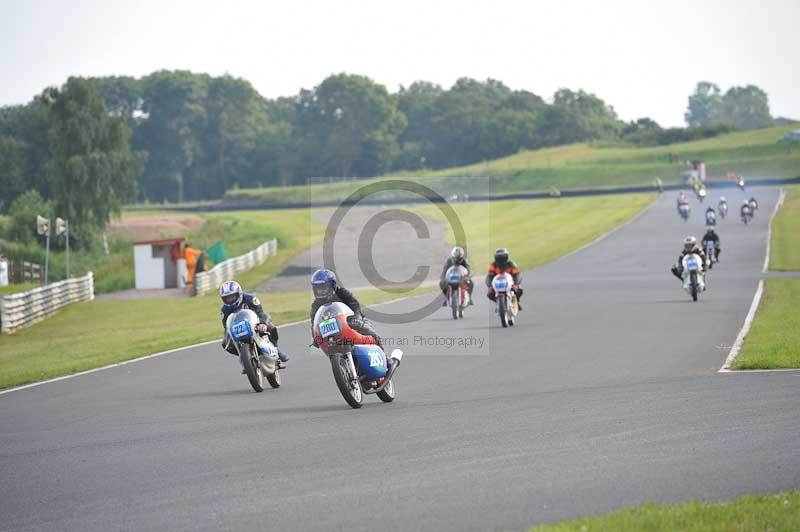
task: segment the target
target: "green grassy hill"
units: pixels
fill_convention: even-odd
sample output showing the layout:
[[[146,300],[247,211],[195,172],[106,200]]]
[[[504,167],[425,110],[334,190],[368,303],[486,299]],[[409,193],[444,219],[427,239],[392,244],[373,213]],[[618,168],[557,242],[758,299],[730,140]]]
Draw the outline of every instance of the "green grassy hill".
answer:
[[[637,147],[619,144],[586,143],[544,149],[523,151],[511,156],[474,165],[427,172],[403,172],[376,179],[325,182],[303,186],[232,190],[227,192],[224,202],[235,204],[305,203],[311,200],[341,200],[363,185],[391,177],[409,179],[423,183],[444,194],[465,193],[499,193],[550,189],[597,188],[624,185],[649,185],[657,175],[666,183],[678,181],[680,172],[686,169],[686,165],[670,162],[670,154],[676,154],[681,161],[700,159],[706,161],[710,179],[723,179],[727,172],[736,172],[748,178],[800,176],[800,147],[777,142],[780,136],[794,129],[796,124],[757,130],[737,132],[708,139],[656,147]]]

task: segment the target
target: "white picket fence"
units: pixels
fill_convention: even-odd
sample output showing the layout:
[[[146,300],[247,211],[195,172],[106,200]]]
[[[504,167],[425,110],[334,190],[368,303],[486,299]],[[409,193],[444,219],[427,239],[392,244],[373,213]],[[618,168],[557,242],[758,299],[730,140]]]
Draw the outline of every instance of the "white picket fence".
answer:
[[[236,274],[250,269],[257,265],[262,264],[268,257],[276,254],[277,250],[277,240],[273,239],[264,243],[253,250],[243,255],[233,258],[227,260],[218,264],[206,272],[201,272],[196,274],[194,282],[195,288],[193,295],[199,296],[216,289],[224,281],[231,278]]]
[[[84,277],[68,279],[50,284],[27,291],[0,297],[0,317],[1,325],[0,330],[5,334],[10,334],[19,329],[30,326],[46,318],[64,306],[81,301],[94,300],[94,293],[93,272],[88,272]]]

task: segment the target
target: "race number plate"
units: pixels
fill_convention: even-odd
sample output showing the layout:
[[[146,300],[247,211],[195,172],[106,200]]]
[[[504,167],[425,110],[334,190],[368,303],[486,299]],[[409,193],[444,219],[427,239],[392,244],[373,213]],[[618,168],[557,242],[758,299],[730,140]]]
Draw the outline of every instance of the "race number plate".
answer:
[[[247,337],[252,336],[249,323],[245,321],[237,321],[232,325],[231,329],[231,333],[234,339],[239,340]]]
[[[508,288],[508,282],[506,279],[502,278],[494,281],[494,287],[496,291],[506,291]]]
[[[320,333],[323,338],[326,338],[339,333],[340,331],[338,321],[334,318],[333,318],[322,321],[320,324]]]
[[[450,283],[457,283],[461,281],[461,275],[457,273],[454,273],[450,275],[448,279]]]
[[[698,264],[696,260],[694,259],[689,259],[691,260],[687,260],[687,267],[690,271],[693,270],[697,270],[698,268]]]

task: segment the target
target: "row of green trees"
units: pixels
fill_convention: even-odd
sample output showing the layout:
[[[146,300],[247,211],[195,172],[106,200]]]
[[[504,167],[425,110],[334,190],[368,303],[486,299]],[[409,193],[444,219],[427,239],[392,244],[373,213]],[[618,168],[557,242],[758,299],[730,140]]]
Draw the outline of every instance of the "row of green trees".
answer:
[[[499,81],[462,78],[448,89],[429,82],[416,82],[394,94],[365,76],[343,74],[331,75],[311,90],[303,90],[293,97],[265,99],[245,80],[227,76],[215,77],[183,71],[160,71],[144,77],[71,78],[61,89],[48,89],[28,105],[0,108],[0,201],[9,202],[31,187],[77,224],[101,225],[123,200],[176,201],[218,198],[229,188],[303,183],[316,176],[372,176],[395,170],[416,170],[468,164],[512,154],[520,150],[600,139],[656,144],[717,134],[731,127],[761,127],[770,121],[765,93],[754,87],[734,87],[722,96],[714,84],[700,83],[689,100],[688,129],[664,129],[647,117],[627,124],[618,119],[613,107],[591,93],[560,89],[549,102],[530,92],[510,89]]]
[[[36,214],[52,218],[56,216],[69,220],[76,243],[89,241],[88,235],[104,228],[113,213],[119,212],[122,204],[135,198],[137,177],[142,173],[145,154],[131,149],[131,129],[124,118],[108,113],[104,100],[92,81],[71,77],[62,88],[48,88],[28,105],[0,108],[0,203],[10,219],[1,236],[13,241],[26,242],[33,240]]]
[[[684,118],[689,126],[709,126],[723,124],[738,129],[752,129],[766,127],[772,123],[767,94],[757,86],[749,85],[743,87],[735,86],[730,88],[723,94],[718,85],[707,81],[703,81],[697,84],[695,91],[689,98],[688,108]]]

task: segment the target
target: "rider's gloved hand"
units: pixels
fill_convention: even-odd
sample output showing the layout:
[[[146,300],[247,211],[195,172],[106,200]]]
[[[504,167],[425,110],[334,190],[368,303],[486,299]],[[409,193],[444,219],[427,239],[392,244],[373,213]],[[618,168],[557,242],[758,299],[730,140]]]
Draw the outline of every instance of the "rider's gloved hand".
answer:
[[[266,324],[262,323],[258,323],[255,328],[255,331],[260,335],[266,335],[268,332],[268,327]]]

